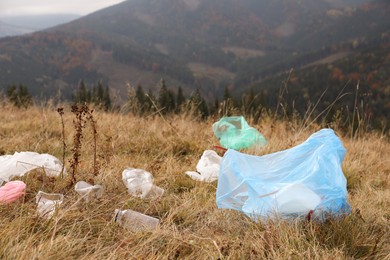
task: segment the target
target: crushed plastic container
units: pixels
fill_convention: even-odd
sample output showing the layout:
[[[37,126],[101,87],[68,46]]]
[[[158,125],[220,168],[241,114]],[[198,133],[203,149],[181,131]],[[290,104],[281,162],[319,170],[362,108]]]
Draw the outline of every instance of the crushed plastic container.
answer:
[[[149,216],[129,209],[125,210],[116,209],[114,215],[114,221],[125,228],[133,231],[154,230],[158,228],[160,222],[159,219],[155,218]]]
[[[221,118],[218,122],[215,122],[212,126],[213,131],[215,135],[218,139],[220,143],[224,148],[231,149],[240,150],[238,149],[248,148],[256,146],[266,146],[267,142],[263,135],[262,135],[254,128],[248,125],[246,121],[243,116],[234,116],[230,117],[225,117]]]
[[[64,196],[62,194],[52,193],[46,193],[41,191],[40,190],[36,196],[37,210],[38,215],[43,218],[49,219],[53,217],[53,216],[58,210],[63,201]]]
[[[266,221],[270,219],[305,217],[311,214],[311,218],[321,221],[330,216],[335,217],[350,214],[350,206],[347,201],[347,182],[342,170],[342,164],[346,151],[341,141],[331,129],[322,129],[312,135],[303,143],[290,149],[262,156],[248,155],[229,149],[221,160],[221,167],[216,196],[216,203],[219,208],[235,209],[243,212],[254,220]]]
[[[205,150],[197,164],[196,168],[197,172],[193,171],[188,171],[185,173],[193,179],[199,181],[212,182],[218,179],[219,174],[221,157],[214,151],[212,150]]]
[[[55,177],[60,175],[63,165],[60,160],[53,156],[49,154],[41,154],[33,152],[16,152],[12,155],[8,155],[0,156],[0,183],[9,181],[15,177],[20,177],[30,171],[38,168],[42,168],[47,176],[51,177]],[[66,175],[66,171],[64,168],[64,175]]]
[[[88,202],[92,199],[94,199],[101,198],[104,192],[104,190],[103,186],[99,185],[92,185],[88,183],[83,181],[80,181],[76,183],[75,187],[75,191],[84,198],[86,202]]]
[[[142,169],[128,168],[122,172],[122,180],[126,187],[127,187],[128,191],[132,196],[139,197],[143,199],[156,199],[161,197],[165,190],[153,184],[153,177],[151,173]]]
[[[0,188],[0,204],[7,204],[11,203],[15,201],[25,194],[26,184],[22,181],[10,181]]]

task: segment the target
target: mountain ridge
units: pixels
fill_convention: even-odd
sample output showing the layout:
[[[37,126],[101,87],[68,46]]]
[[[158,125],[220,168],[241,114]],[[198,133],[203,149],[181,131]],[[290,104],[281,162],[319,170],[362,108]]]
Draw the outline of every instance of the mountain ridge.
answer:
[[[80,79],[91,81],[102,79],[124,96],[127,83],[146,85],[153,89],[162,76],[172,85],[182,85],[188,93],[197,85],[201,84],[204,91],[215,97],[219,95],[226,84],[233,84],[236,89],[244,88],[263,77],[282,72],[290,64],[314,62],[315,54],[321,57],[347,49],[354,51],[355,45],[367,44],[377,38],[388,29],[389,24],[388,19],[383,20],[389,5],[385,3],[364,1],[364,5],[339,8],[335,13],[335,3],[344,2],[348,6],[351,1],[322,1],[314,2],[306,0],[294,1],[261,1],[249,0],[243,1],[231,0],[222,2],[217,0],[206,1],[196,0],[151,0],[147,1],[131,0],[103,9],[64,25],[58,26],[28,36],[0,40],[0,55],[8,55],[16,65],[11,65],[8,59],[0,59],[0,82],[3,86],[15,82],[21,74],[25,79],[24,83],[33,87],[35,94],[53,88],[58,84],[63,83],[61,88],[70,94]],[[358,22],[365,14],[369,19],[367,24],[360,22],[356,29],[349,28],[348,33],[339,29],[339,21],[344,19],[344,26],[348,27],[352,20]],[[207,76],[207,70],[202,72],[201,64],[210,70],[221,72],[215,77]],[[249,57],[244,58],[240,56],[247,49]],[[34,72],[28,69],[34,66]],[[224,79],[222,75],[230,75]],[[367,37],[368,31],[372,36]]]

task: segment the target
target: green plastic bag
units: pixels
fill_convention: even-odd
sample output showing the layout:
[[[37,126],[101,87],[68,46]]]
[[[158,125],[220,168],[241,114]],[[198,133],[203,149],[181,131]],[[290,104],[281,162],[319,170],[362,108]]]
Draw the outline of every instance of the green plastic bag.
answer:
[[[214,123],[212,127],[214,133],[220,142],[221,146],[228,149],[234,149],[236,150],[245,148],[249,148],[255,146],[265,146],[267,143],[266,139],[254,128],[249,126],[243,116],[234,116],[232,117],[225,117],[221,118],[218,122]]]

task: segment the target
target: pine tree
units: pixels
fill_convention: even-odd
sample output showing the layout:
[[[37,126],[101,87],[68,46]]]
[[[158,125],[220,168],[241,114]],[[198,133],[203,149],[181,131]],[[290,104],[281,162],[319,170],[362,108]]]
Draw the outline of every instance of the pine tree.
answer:
[[[135,96],[136,96],[137,104],[139,108],[139,110],[141,114],[145,113],[147,109],[146,106],[146,98],[145,94],[141,85],[138,85]]]
[[[105,110],[108,111],[110,108],[111,110],[112,103],[111,101],[109,88],[107,85],[103,94],[103,101]]]
[[[86,92],[86,102],[89,103],[91,102],[92,98],[92,94],[90,89],[87,89]]]
[[[32,98],[29,92],[27,87],[21,84],[18,88],[16,85],[10,85],[8,88],[6,93],[7,97],[11,103],[20,108],[21,107],[28,108],[31,104],[32,106]]]
[[[228,88],[228,86],[226,86],[224,90],[224,101],[231,100],[232,98],[230,92]]]
[[[245,112],[247,115],[251,115],[253,116],[255,112],[257,106],[258,106],[257,102],[257,98],[254,93],[253,87],[251,87],[249,92],[248,94],[244,96],[244,106]]]
[[[164,79],[161,79],[160,84],[160,88],[158,100],[159,107],[164,115],[174,110],[175,108],[175,100],[173,92],[168,90],[168,89],[165,83]]]
[[[27,108],[31,105],[32,105],[32,98],[28,90],[27,86],[21,85],[19,85],[19,92],[20,106],[24,106],[22,107]]]
[[[91,98],[91,102],[96,105],[98,103],[97,96],[97,87],[95,83],[92,87]]]
[[[196,112],[204,119],[208,117],[209,115],[209,110],[207,104],[201,95],[199,88],[197,88],[194,93],[190,98],[190,103],[193,110],[194,108]]]
[[[159,94],[158,99],[158,103],[161,109],[164,108],[165,108],[167,101],[167,88],[165,84],[165,80],[163,79],[161,79],[160,84]]]
[[[145,106],[146,111],[152,111],[156,109],[154,104],[156,104],[156,98],[153,93],[151,89],[149,89],[147,94],[144,96],[146,96],[145,101]]]
[[[175,111],[176,107],[175,97],[175,93],[171,90],[168,90],[168,94],[167,101],[168,101],[167,106],[167,112],[171,112]]]
[[[229,90],[228,86],[226,86],[224,92],[224,98],[222,103],[222,107],[221,111],[223,116],[231,116],[233,113],[235,106]]]
[[[214,103],[214,113],[218,113],[220,106],[220,104],[218,99],[216,96]]]
[[[177,112],[180,112],[181,108],[182,104],[183,105],[185,101],[185,99],[181,86],[179,86],[177,91],[176,102],[176,107]]]
[[[16,85],[10,85],[7,89],[7,90],[6,94],[9,101],[14,104],[14,105],[19,107],[18,104],[18,93]]]
[[[83,80],[81,80],[78,87],[78,91],[77,89],[75,96],[74,94],[74,100],[72,100],[76,103],[81,103],[83,104],[87,102],[87,92],[85,84]]]
[[[102,105],[104,98],[105,92],[104,94],[104,89],[103,85],[101,81],[99,81],[97,87],[96,100],[96,104],[98,105]]]

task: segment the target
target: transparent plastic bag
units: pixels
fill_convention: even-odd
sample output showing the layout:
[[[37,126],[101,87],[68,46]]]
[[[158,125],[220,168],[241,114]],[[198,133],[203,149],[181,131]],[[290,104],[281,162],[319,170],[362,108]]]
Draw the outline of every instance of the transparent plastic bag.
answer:
[[[268,219],[305,217],[310,215],[312,219],[323,220],[329,216],[338,216],[350,213],[350,207],[347,201],[347,183],[341,167],[346,151],[340,140],[331,129],[324,129],[309,137],[305,142],[290,149],[262,156],[256,156],[240,153],[234,150],[228,150],[221,161],[221,167],[216,196],[217,207],[239,210],[255,220],[267,221]]]
[[[255,146],[266,146],[267,142],[263,135],[262,135],[254,128],[249,126],[245,120],[243,116],[234,116],[232,117],[222,117],[219,121],[214,123],[212,127],[214,133],[223,147],[229,149],[237,149],[249,148]]]
[[[193,179],[199,181],[212,182],[218,179],[219,174],[221,157],[214,151],[212,150],[205,150],[200,159],[196,167],[197,171],[197,172],[192,171],[188,171],[185,173]]]
[[[145,199],[145,198],[150,199],[156,199],[162,196],[165,190],[153,184],[153,177],[151,173],[146,171],[142,169],[126,168],[122,173],[122,180],[131,195]]]

